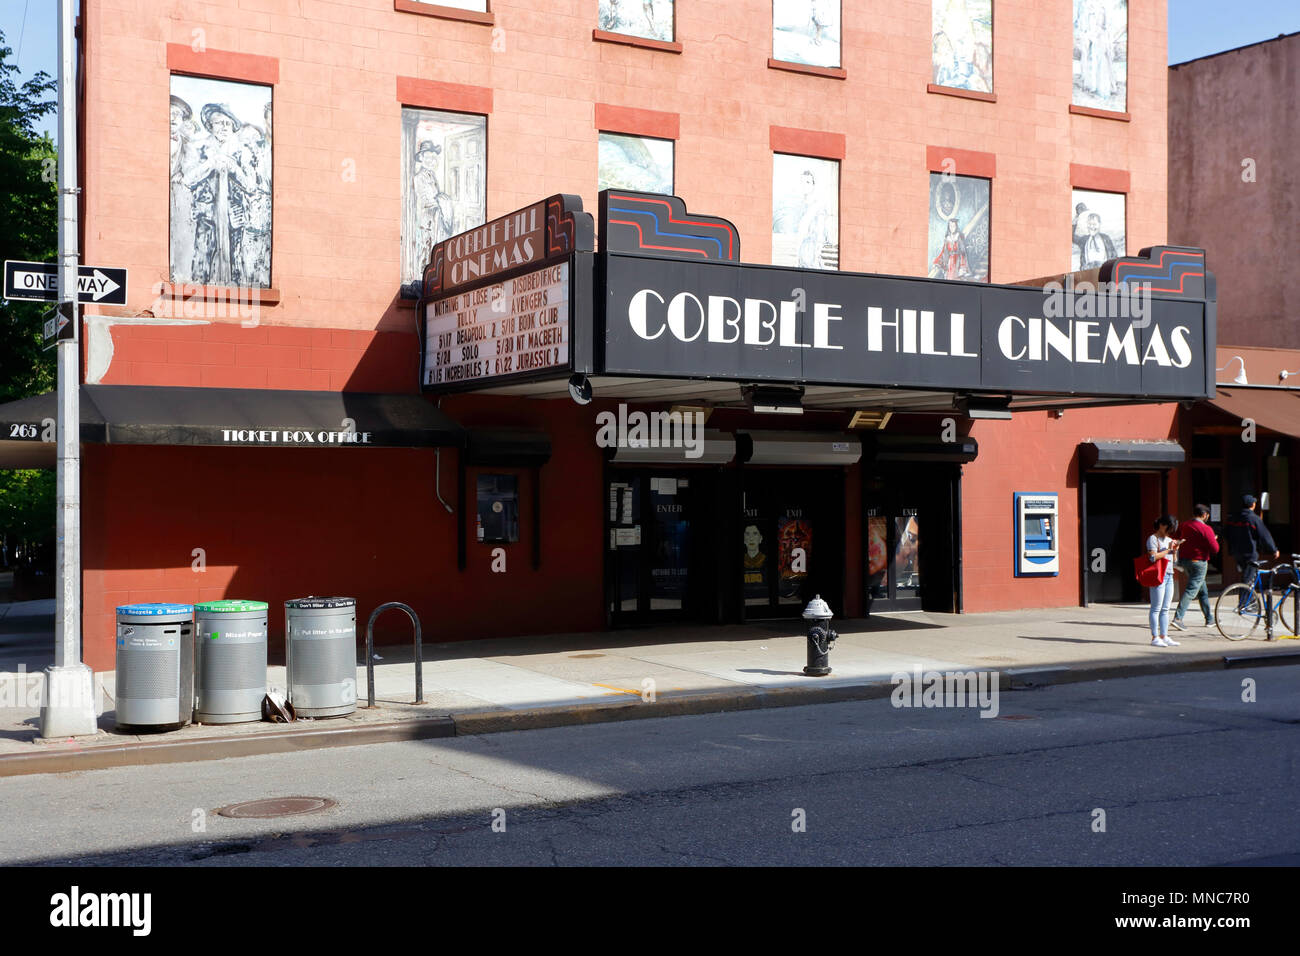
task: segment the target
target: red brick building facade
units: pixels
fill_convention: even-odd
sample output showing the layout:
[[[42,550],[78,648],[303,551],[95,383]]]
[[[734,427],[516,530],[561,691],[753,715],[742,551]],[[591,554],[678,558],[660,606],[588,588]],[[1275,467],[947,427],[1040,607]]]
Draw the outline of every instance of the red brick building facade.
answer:
[[[774,153],[838,161],[838,268],[858,272],[925,275],[932,172],[989,179],[987,278],[1000,284],[1069,272],[1072,188],[1123,194],[1127,251],[1185,238],[1167,235],[1165,3],[1129,0],[1127,19],[1127,106],[1122,112],[1072,104],[1072,0],[994,0],[991,93],[934,85],[930,0],[878,4],[843,0],[839,67],[819,68],[774,59],[771,4],[765,0],[677,0],[671,42],[600,31],[597,0],[529,4],[493,0],[485,13],[404,0],[166,0],[82,0],[83,260],[130,269],[128,306],[86,308],[83,354],[86,384],[417,393],[420,357],[413,300],[402,299],[403,107],[486,117],[486,219],[557,193],[575,194],[596,210],[602,131],[673,141],[672,188],[693,210],[730,218],[744,241],[744,261],[772,262]],[[441,409],[462,425],[537,429],[550,435],[553,455],[541,471],[520,470],[520,540],[508,545],[504,579],[473,537],[475,517],[456,507],[456,450],[410,449],[193,448],[86,445],[83,476],[84,655],[93,668],[111,668],[113,607],[123,603],[245,597],[279,602],[311,592],[356,595],[362,612],[387,599],[411,603],[431,640],[598,629],[608,624],[602,453],[592,442],[595,414],[613,405],[466,395],[443,399]],[[1082,598],[1079,444],[1095,440],[1177,440],[1176,404],[1022,412],[1012,420],[961,423],[979,445],[978,459],[962,467],[953,591],[938,610],[1077,605]],[[173,75],[269,85],[274,117],[270,279],[254,318],[169,283],[168,94]],[[1013,576],[1012,491],[1060,494],[1061,562],[1057,577]],[[844,473],[842,617],[864,614],[864,513],[873,503],[858,464]],[[1159,510],[1183,504],[1168,471],[1137,476],[1143,529]],[[540,563],[533,558],[531,481],[542,481]],[[943,415],[896,417],[893,427],[937,435]],[[471,545],[464,571],[457,567],[457,520],[467,524]],[[824,428],[846,429],[851,411],[819,413]]]

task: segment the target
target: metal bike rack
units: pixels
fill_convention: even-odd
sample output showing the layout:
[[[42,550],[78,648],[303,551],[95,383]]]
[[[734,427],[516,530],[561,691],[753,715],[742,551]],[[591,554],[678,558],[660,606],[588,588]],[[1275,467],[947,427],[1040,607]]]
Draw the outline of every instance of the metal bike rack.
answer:
[[[426,703],[423,696],[422,673],[422,632],[418,617],[411,607],[401,602],[387,602],[377,607],[371,614],[367,625],[366,638],[366,655],[368,691],[368,707],[375,707],[374,659],[373,648],[373,626],[380,614],[389,609],[399,609],[405,612],[411,620],[414,628],[415,697],[414,704]]]

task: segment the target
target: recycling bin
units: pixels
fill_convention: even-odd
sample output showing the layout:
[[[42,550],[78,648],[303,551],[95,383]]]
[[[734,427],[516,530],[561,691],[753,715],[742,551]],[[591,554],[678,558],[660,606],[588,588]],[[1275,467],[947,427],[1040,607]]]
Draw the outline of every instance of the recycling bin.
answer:
[[[286,600],[286,653],[289,699],[299,717],[332,717],[346,715],[355,712],[357,699],[356,630],[356,599],[346,597],[310,597]]]
[[[259,720],[267,683],[268,608],[267,602],[236,600],[221,600],[195,604],[195,721],[204,724],[220,724]]]
[[[117,607],[115,692],[117,729],[160,730],[178,728],[190,722],[193,709],[194,664],[193,629],[193,605],[145,603]]]

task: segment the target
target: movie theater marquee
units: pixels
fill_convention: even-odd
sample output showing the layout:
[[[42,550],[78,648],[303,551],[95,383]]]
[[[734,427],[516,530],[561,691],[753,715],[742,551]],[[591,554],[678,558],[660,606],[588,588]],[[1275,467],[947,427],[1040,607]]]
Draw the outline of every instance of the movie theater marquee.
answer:
[[[1216,288],[1201,248],[1159,245],[1103,264],[1094,287],[1006,285],[746,264],[740,261],[739,233],[728,220],[691,213],[679,197],[609,189],[600,198],[601,253],[594,254],[594,229],[577,196],[554,196],[437,244],[426,271],[421,316],[425,333],[422,387],[433,392],[472,389],[577,373],[614,378],[700,379],[816,385],[956,390],[1004,395],[1061,395],[1175,400],[1213,396]]]
[[[573,286],[573,252],[581,246],[590,252],[590,220],[575,197],[554,196],[436,244],[426,271],[421,303],[424,337],[422,388],[434,390],[456,390],[498,383],[499,379],[521,379],[568,373],[572,364]]]
[[[423,381],[425,385],[472,382],[520,373],[569,368],[571,270],[565,261],[501,281],[434,301],[426,319],[427,346]]]

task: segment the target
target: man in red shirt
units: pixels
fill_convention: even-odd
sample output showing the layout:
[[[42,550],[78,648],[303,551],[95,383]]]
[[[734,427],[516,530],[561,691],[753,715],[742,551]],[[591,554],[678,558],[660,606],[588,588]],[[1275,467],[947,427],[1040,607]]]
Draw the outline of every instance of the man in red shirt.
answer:
[[[1178,564],[1188,578],[1171,624],[1179,630],[1186,630],[1183,619],[1192,599],[1197,597],[1208,628],[1214,624],[1206,583],[1209,557],[1219,552],[1219,544],[1213,529],[1205,522],[1210,513],[1208,506],[1197,504],[1194,508],[1195,518],[1180,525],[1179,532],[1185,541],[1180,550]]]

